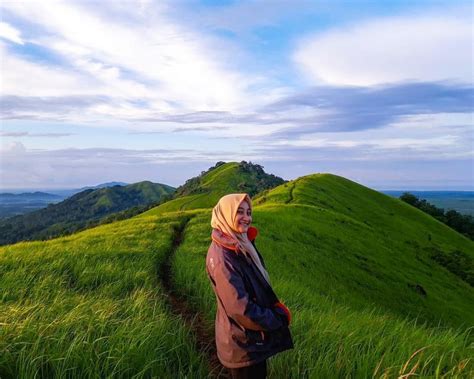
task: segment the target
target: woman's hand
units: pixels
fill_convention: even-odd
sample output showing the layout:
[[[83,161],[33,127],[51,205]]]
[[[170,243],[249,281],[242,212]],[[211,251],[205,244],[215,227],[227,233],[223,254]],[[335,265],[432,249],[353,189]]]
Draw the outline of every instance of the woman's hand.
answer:
[[[274,304],[274,306],[278,313],[283,314],[281,313],[282,311],[284,316],[285,314],[287,321],[287,325],[290,325],[292,317],[290,310],[281,302],[278,302]]]

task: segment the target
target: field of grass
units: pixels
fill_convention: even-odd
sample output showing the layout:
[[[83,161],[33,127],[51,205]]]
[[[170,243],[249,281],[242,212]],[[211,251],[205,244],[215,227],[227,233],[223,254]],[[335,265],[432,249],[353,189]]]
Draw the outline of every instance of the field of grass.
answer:
[[[317,173],[266,191],[255,199],[254,223],[261,232],[256,245],[264,257],[275,291],[293,312],[292,333],[296,347],[270,359],[269,378],[395,378],[399,376],[429,378],[471,378],[474,372],[473,288],[467,281],[473,272],[474,243],[422,212],[400,201],[334,175]],[[193,308],[201,313],[207,330],[213,332],[216,301],[205,272],[205,259],[209,245],[211,208],[223,193],[237,192],[218,183],[229,179],[235,168],[212,172],[217,190],[209,199],[199,194],[176,199],[130,219],[116,222],[50,241],[22,243],[0,247],[0,378],[43,378],[206,378],[209,373],[208,358],[196,349],[195,336],[184,321],[172,312],[160,276],[160,268],[172,250],[177,226],[189,219],[171,263],[172,284]],[[432,257],[434,253],[447,257],[462,256],[467,267],[443,266]]]
[[[171,245],[171,237],[180,217],[158,219],[152,216],[131,219],[95,228],[67,237],[44,242],[21,243],[0,248],[0,375],[1,379],[12,378],[144,378],[154,377],[167,378],[184,377],[201,378],[206,376],[207,364],[194,348],[193,337],[180,318],[171,315],[164,301],[157,270]]]
[[[419,377],[470,377],[473,373],[473,317],[474,292],[471,286],[429,258],[427,253],[433,248],[449,251],[460,250],[472,257],[473,243],[430,217],[400,201],[331,175],[315,175],[279,187],[269,192],[254,213],[254,223],[262,233],[256,242],[266,261],[276,291],[293,312],[295,322],[291,325],[296,347],[271,359],[270,374],[271,378],[394,377],[413,371]],[[177,252],[173,267],[175,280],[181,291],[205,316],[211,329],[215,314],[215,299],[204,270],[210,230],[210,209],[193,218],[186,229],[184,242]],[[418,286],[422,287],[427,295],[421,294]]]

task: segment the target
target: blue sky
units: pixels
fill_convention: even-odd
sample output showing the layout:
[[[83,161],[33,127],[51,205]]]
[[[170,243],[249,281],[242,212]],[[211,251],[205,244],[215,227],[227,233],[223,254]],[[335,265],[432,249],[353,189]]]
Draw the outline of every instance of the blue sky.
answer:
[[[332,172],[376,189],[474,189],[473,67],[472,4],[459,1],[150,1],[82,1],[4,1],[0,4],[1,110],[1,143],[0,188],[71,188],[111,181],[134,182],[148,180],[177,186],[219,161],[251,161],[263,165],[266,170],[287,179],[318,172]]]

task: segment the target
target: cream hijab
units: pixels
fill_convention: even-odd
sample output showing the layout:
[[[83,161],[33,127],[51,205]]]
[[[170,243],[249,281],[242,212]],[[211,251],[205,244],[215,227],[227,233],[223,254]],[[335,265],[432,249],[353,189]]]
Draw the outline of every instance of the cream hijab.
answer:
[[[236,194],[230,194],[222,197],[213,209],[211,223],[212,227],[219,230],[229,236],[238,241],[240,246],[245,254],[250,257],[253,262],[270,285],[270,281],[268,273],[263,266],[255,249],[248,237],[246,233],[241,233],[237,232],[236,218],[238,208],[242,201],[247,201],[251,210],[252,210],[252,204],[249,195],[244,193],[240,193]]]

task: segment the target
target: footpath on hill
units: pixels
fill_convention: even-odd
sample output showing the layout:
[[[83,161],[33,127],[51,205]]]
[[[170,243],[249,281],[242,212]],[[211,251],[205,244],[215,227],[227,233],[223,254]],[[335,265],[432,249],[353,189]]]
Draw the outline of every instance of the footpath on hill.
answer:
[[[159,275],[166,297],[167,301],[172,313],[180,317],[193,334],[195,339],[196,349],[205,356],[207,357],[209,369],[210,378],[225,379],[229,378],[228,374],[219,361],[217,355],[214,339],[214,333],[205,327],[206,323],[202,314],[196,310],[189,304],[184,296],[175,290],[172,275],[172,262],[176,252],[184,239],[186,228],[192,216],[186,216],[174,230],[172,244],[163,261],[159,268]]]

